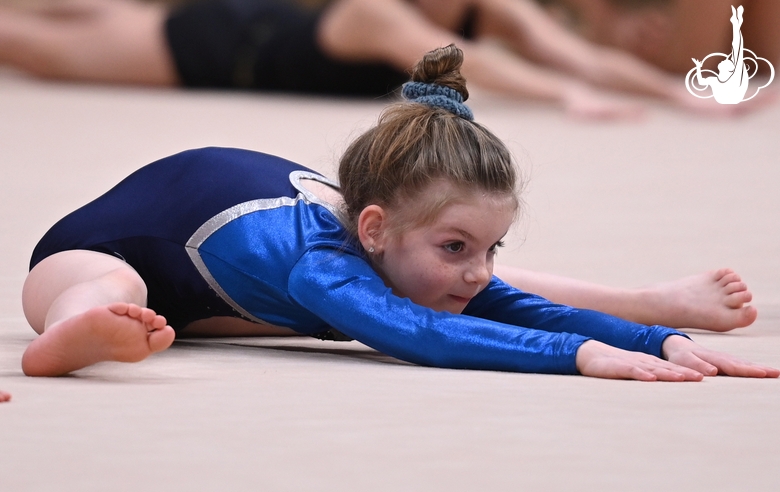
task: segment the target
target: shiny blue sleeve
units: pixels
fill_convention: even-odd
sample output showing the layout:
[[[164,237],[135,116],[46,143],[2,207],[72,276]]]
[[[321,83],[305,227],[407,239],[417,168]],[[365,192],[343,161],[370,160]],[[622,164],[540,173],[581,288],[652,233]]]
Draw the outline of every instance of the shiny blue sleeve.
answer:
[[[437,312],[394,295],[369,265],[359,257],[326,249],[306,252],[292,269],[288,281],[288,293],[292,299],[337,330],[379,351],[405,361],[428,366],[544,373],[577,374],[575,359],[578,348],[588,337],[573,333],[551,332],[523,327],[478,317]]]
[[[529,326],[549,332],[561,332],[576,333],[625,350],[642,352],[662,358],[661,348],[663,341],[670,335],[688,336],[676,330],[658,325],[650,326],[638,324],[596,311],[578,309],[553,303],[539,296],[521,291],[494,277],[489,285],[474,298],[466,307],[464,314],[508,324]]]

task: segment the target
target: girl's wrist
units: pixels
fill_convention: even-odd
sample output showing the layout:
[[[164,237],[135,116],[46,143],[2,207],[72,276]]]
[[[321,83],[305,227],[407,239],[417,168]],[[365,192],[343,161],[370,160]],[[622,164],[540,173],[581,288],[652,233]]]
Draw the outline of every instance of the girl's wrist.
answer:
[[[662,359],[669,360],[670,356],[676,352],[682,350],[690,349],[691,344],[695,345],[695,342],[681,335],[671,335],[666,338],[662,344]]]

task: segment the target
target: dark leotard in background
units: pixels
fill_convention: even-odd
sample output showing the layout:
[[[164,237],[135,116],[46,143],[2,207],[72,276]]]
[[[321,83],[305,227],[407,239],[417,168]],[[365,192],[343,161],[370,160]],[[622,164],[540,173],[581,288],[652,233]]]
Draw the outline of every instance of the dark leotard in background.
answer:
[[[173,10],[166,21],[165,34],[182,83],[189,87],[234,88],[261,90],[378,97],[390,94],[408,80],[408,74],[384,63],[356,62],[343,62],[332,58],[320,49],[317,39],[317,29],[321,18],[329,3],[317,10],[306,9],[289,0],[204,0],[199,2],[185,4]],[[476,15],[475,9],[467,9],[462,26],[454,31],[466,39],[473,38]]]
[[[383,96],[391,93],[408,79],[408,75],[383,63],[347,63],[332,59],[320,49],[316,40],[317,26],[324,10],[311,11],[295,5],[292,1],[268,0],[208,0],[182,6],[172,11],[166,23],[166,36],[183,85],[191,87],[239,88],[247,89],[363,96]]]

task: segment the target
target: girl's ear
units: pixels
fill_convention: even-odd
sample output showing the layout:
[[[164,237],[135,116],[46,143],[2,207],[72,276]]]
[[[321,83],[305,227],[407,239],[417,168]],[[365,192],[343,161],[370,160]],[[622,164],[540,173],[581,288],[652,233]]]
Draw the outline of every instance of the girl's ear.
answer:
[[[363,209],[359,216],[357,227],[358,238],[365,250],[373,253],[380,254],[384,244],[385,233],[388,228],[386,211],[378,205],[370,205]]]

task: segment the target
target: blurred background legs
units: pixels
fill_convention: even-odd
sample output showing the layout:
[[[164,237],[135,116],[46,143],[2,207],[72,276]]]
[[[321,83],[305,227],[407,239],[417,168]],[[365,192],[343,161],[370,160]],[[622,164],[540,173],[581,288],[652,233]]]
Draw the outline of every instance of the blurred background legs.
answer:
[[[731,0],[543,0],[543,4],[560,20],[591,41],[625,50],[665,70],[676,72],[687,72],[692,66],[691,57],[702,59],[708,54],[716,52],[729,53],[731,39],[730,6],[736,3]],[[745,23],[742,29],[746,47],[775,63],[780,59],[780,2],[773,0],[745,0],[739,3],[745,7]]]
[[[40,77],[57,79],[151,85],[176,85],[177,78],[164,35],[163,27],[168,7],[154,3],[146,3],[129,0],[54,0],[28,3],[6,2],[0,3],[0,64],[7,64]]]

